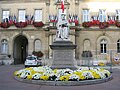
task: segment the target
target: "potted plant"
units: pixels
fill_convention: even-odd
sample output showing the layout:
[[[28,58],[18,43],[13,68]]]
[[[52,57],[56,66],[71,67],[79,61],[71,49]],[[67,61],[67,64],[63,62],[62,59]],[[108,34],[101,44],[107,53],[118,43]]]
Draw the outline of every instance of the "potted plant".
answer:
[[[92,22],[83,22],[82,25],[83,27],[88,28],[92,26]]]
[[[43,22],[33,22],[33,26],[36,27],[40,27],[44,26]]]
[[[42,51],[34,51],[31,53],[39,58],[43,57],[44,53],[43,55]]]

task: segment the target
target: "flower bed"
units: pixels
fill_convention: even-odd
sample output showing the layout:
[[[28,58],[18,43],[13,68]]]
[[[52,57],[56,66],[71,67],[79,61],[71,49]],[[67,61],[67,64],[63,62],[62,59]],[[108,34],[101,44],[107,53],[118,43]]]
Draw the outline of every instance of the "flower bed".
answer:
[[[43,22],[33,22],[33,26],[36,27],[40,27],[44,26]]]
[[[107,22],[100,22],[99,27],[100,29],[104,29],[108,27],[109,27],[109,23]]]
[[[7,22],[2,22],[0,25],[2,28],[9,28],[10,26],[11,25]]]
[[[88,67],[90,68],[86,67],[81,67],[76,70],[72,70],[67,68],[68,69],[56,69],[52,70],[51,68],[46,66],[41,66],[43,67],[31,67],[19,70],[14,72],[14,75],[21,79],[28,80],[35,80],[50,81],[80,81],[89,80],[104,79],[110,76],[111,75],[109,71],[104,69],[98,68]]]
[[[115,25],[119,28],[120,28],[120,22],[116,21]]]
[[[15,25],[17,28],[23,28],[27,26],[27,22],[16,22]]]
[[[82,25],[83,27],[88,28],[92,26],[92,22],[83,22]]]

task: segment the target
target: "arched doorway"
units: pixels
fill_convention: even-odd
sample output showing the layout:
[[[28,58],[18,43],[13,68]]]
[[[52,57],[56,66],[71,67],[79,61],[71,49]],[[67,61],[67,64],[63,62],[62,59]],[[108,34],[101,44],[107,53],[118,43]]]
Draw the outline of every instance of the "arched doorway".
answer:
[[[27,55],[28,55],[28,41],[26,37],[22,35],[17,36],[14,40],[13,50],[14,49],[13,51],[14,63],[15,64],[23,64]]]

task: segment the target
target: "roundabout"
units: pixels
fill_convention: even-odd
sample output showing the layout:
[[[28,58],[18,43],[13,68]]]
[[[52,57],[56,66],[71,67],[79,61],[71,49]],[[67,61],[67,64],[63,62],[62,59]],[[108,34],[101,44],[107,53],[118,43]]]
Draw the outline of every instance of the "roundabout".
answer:
[[[53,71],[50,67],[46,66],[43,66],[39,67],[32,67],[19,70],[14,72],[14,78],[19,81],[26,83],[36,84],[43,85],[61,86],[75,86],[86,85],[102,83],[106,82],[112,79],[113,78],[110,72],[107,70],[101,68],[85,67],[79,67],[79,68],[75,70],[67,69],[69,68],[65,69],[53,69]]]

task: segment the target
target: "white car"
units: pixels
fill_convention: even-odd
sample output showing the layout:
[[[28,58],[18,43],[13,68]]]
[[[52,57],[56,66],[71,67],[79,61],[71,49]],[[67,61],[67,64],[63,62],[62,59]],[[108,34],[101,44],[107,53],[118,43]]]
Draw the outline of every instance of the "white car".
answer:
[[[25,67],[32,66],[38,66],[42,65],[41,59],[40,61],[39,59],[38,61],[37,56],[31,55],[27,57],[25,63]]]

